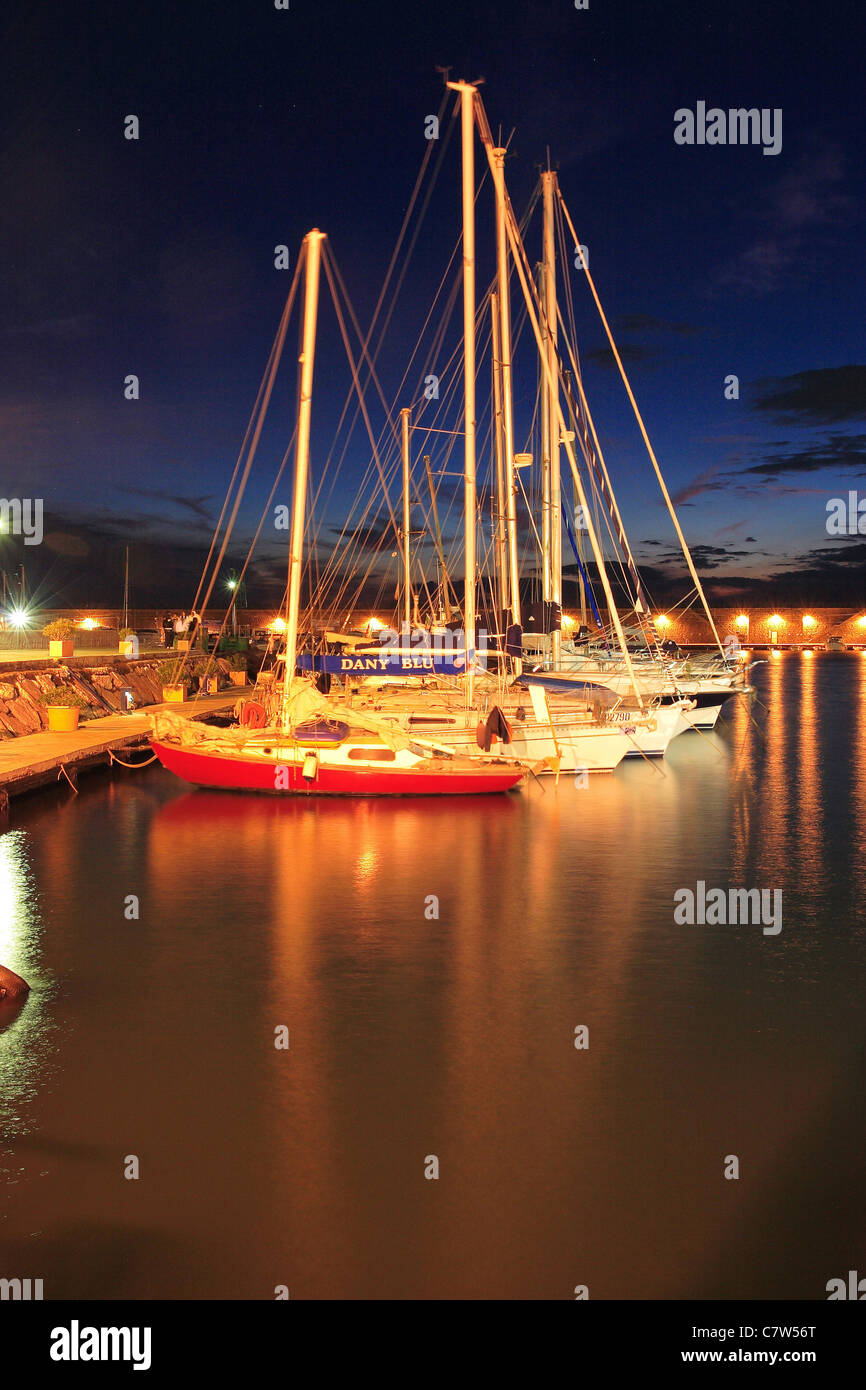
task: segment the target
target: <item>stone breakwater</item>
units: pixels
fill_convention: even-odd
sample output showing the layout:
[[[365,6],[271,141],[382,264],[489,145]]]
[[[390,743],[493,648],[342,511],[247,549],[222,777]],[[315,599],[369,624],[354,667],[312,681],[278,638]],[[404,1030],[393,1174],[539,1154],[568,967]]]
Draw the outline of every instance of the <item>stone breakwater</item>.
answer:
[[[125,693],[131,692],[135,708],[162,702],[162,686],[157,670],[165,655],[153,661],[69,667],[61,664],[47,668],[16,671],[3,668],[0,672],[0,740],[38,732],[48,726],[47,707],[40,700],[47,692],[64,687],[85,702],[80,715],[82,720],[125,711],[129,705]],[[212,673],[227,678],[228,662],[220,658],[213,663]]]
[[[154,663],[118,668],[107,665],[88,668],[72,668],[60,665],[50,670],[4,671],[0,675],[0,739],[39,732],[48,726],[47,707],[40,701],[45,694],[58,688],[66,689],[83,700],[82,718],[96,717],[124,710],[128,704],[123,691],[130,690],[136,705],[152,704],[161,701],[161,686]]]

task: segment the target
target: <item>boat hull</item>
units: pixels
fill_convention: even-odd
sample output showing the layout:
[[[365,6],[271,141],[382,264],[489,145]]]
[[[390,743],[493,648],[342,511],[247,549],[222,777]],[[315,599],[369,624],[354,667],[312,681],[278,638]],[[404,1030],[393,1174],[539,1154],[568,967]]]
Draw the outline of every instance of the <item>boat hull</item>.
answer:
[[[523,778],[524,769],[512,766],[450,767],[446,761],[409,768],[357,768],[330,765],[320,760],[313,777],[304,778],[304,759],[280,761],[240,754],[220,754],[154,741],[151,745],[163,767],[186,782],[206,788],[282,796],[379,796],[474,795],[506,792],[517,786]]]

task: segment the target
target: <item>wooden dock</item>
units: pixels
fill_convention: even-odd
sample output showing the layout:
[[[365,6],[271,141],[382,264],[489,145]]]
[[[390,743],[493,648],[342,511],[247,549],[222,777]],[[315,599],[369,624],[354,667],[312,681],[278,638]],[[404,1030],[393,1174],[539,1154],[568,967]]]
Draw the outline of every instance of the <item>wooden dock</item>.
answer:
[[[66,733],[44,730],[40,732],[0,741],[0,814],[7,810],[11,797],[63,781],[75,787],[79,772],[85,769],[110,765],[114,754],[121,755],[146,746],[151,734],[151,714],[165,709],[189,718],[229,711],[248,687],[233,687],[231,691],[184,702],[154,705],[128,714],[117,713],[83,722],[77,731]]]

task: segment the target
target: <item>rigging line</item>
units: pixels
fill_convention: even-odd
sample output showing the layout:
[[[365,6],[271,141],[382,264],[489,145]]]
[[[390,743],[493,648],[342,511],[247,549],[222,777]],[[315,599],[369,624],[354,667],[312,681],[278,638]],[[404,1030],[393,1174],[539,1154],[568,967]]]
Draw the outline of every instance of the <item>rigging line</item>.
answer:
[[[225,494],[221,510],[193,602],[193,611],[199,611],[199,600],[211,560],[223,522],[233,488],[238,475],[242,459],[247,446],[271,366],[279,334],[279,325],[277,333],[272,344],[263,375],[261,379],[253,408],[250,415],[228,488]],[[287,299],[291,300],[295,294],[298,280],[297,266]]]
[[[208,588],[202,603],[202,612],[206,611],[232,532],[258,445],[270,401],[278,367],[281,359],[301,263],[306,263],[306,245],[299,256],[291,290],[282,314],[275,345],[277,350],[272,355],[271,367],[243,473],[241,477],[232,511],[228,521],[220,552],[213,571]],[[172,683],[176,684],[190,653],[185,651],[176,664]]]
[[[376,321],[382,305],[417,198],[427,165],[432,155],[432,142],[428,142],[424,157],[395,246],[364,343],[365,350],[371,341]],[[439,158],[435,167],[430,188],[421,211],[414,235],[407,253],[399,284],[395,290],[391,308],[381,331],[378,344],[372,358],[374,363],[380,352],[402,280],[407,271],[413,248],[423,222],[427,206],[438,176],[453,126],[449,126],[439,152]],[[345,400],[335,434],[335,439],[325,465],[327,469],[349,407],[354,397],[354,390],[350,387]],[[340,461],[344,460],[359,412],[357,404],[347,435]],[[447,101],[447,89],[440,108],[439,119],[443,117]],[[364,384],[369,380],[369,373]]]
[[[595,476],[600,494],[617,530],[619,547],[627,565],[634,585],[635,598],[646,612],[647,605],[638,570],[625,530],[595,426],[585,393],[579,368],[577,364],[561,313],[557,317],[565,338],[579,394],[580,411],[576,406],[569,382],[566,377],[560,353],[555,349],[559,372],[565,394],[574,415],[585,420],[590,428],[594,449],[590,448],[588,439],[582,439],[582,450],[591,474]]]
[[[536,309],[538,301],[533,285],[533,278],[525,248],[520,238],[509,194],[504,190],[503,206],[505,225],[513,260],[517,271],[539,352],[543,354],[542,336]],[[589,540],[600,571],[600,578],[617,631],[618,639],[638,705],[642,710],[643,702],[623,633],[620,619],[601,554],[595,528],[589,525]],[[564,445],[581,502],[585,501],[582,484],[576,463],[576,456],[564,425],[564,418],[558,395],[555,408],[557,428],[565,432]],[[489,127],[481,98],[476,90],[474,97],[474,105],[488,160],[493,159]],[[548,358],[544,356],[548,384],[553,387],[554,375]]]
[[[263,510],[256,530],[237,578],[236,593],[243,582],[266,518],[268,514],[280,480],[290,456],[296,433],[296,428],[293,432],[276,475],[268,498]],[[226,609],[204,672],[205,680],[210,675],[212,666],[218,655],[218,647],[227,627],[234,599]],[[281,597],[277,610],[283,607],[283,598]],[[283,592],[287,597],[287,589]]]
[[[445,139],[439,148],[437,161],[404,262],[378,342],[372,358],[374,364],[379,355],[414,248],[441,168],[454,126],[453,121],[447,126]],[[428,142],[422,163],[386,274],[363,347],[365,352],[371,342],[376,322],[385,299],[388,284],[395,269],[400,249],[408,227],[427,167],[432,157],[433,142]],[[441,123],[448,102],[447,89],[445,90],[437,118]],[[351,429],[357,419],[358,410],[357,406]],[[352,397],[351,390],[347,397],[347,406]]]
[[[399,547],[399,531],[395,515],[388,494],[379,453],[370,422],[366,405],[348,337],[345,321],[339,303],[335,284],[331,269],[331,256],[326,252],[323,259],[326,275],[345,348],[368,434],[385,494],[385,498],[397,542]]]
[[[398,282],[393,294],[389,310],[381,329],[377,346],[371,360],[371,369],[378,357],[384,342],[388,327],[396,305],[396,301],[405,276],[408,270],[409,262],[428,207],[448,145],[454,125],[453,122],[447,126],[445,139],[442,144],[432,178],[416,226],[404,263]],[[348,433],[341,460],[345,458],[345,453],[359,415],[359,408],[356,403],[355,410]],[[350,390],[340,418],[340,426],[341,426],[353,394]],[[371,328],[363,345],[364,355],[369,356],[366,351],[372,336],[372,323]],[[428,149],[425,153],[425,159],[429,158],[432,142],[428,142]],[[392,431],[394,427],[390,417],[390,413],[386,405],[386,411]],[[440,109],[440,120],[445,108],[446,100],[444,100]],[[370,374],[368,371],[364,384],[365,388],[370,379]],[[396,261],[397,249],[396,247],[392,261]],[[408,212],[407,219],[404,220],[404,229],[408,222]],[[392,409],[396,406],[396,396],[392,405]],[[389,267],[389,275],[390,275],[392,267]],[[380,307],[377,305],[376,315]],[[401,239],[403,234],[403,230],[401,230]],[[413,192],[413,198],[417,195]],[[416,344],[416,352],[418,344]]]
[[[675,509],[663,477],[640,411],[602,306],[588,266],[584,266],[584,272],[631,404],[644,442],[681,545],[692,578],[699,593],[713,634],[720,651],[725,653],[710,609]],[[579,245],[575,230],[561,191],[557,184],[558,196],[575,243]]]
[[[537,191],[533,196],[533,197],[521,220],[522,225],[526,223],[530,217],[537,201]],[[436,295],[430,311],[427,316],[427,319],[425,323],[425,330],[426,328],[426,324],[429,323],[430,318],[435,307],[435,303],[442,291],[442,286],[447,278],[448,273],[448,269],[446,269],[446,273],[443,277]],[[456,294],[459,290],[460,281],[458,277],[451,295],[449,297],[451,301],[451,310],[453,313],[453,305]],[[446,313],[446,318],[441,329],[437,335],[437,337],[442,337],[447,328],[447,322],[450,315]],[[335,554],[339,547],[347,528],[348,523],[344,527],[335,549]],[[455,257],[456,252],[459,248],[460,243],[459,240],[449,261],[449,268]],[[424,329],[422,332],[418,343],[417,343],[412,355],[413,359],[417,351],[421,340],[423,340]],[[343,292],[351,313],[351,305],[344,286],[343,287]],[[371,469],[368,465],[368,470],[364,480],[370,475]],[[490,290],[488,290],[485,296],[485,304],[488,297],[489,299]],[[483,304],[479,310],[479,318],[484,309],[484,305]],[[405,381],[409,369],[408,367],[404,374],[403,381]],[[360,339],[361,336],[356,323],[356,330]],[[339,276],[339,271],[335,264],[335,271]],[[443,403],[440,403],[440,411],[441,411]],[[369,506],[365,511],[369,512]],[[331,493],[333,490],[333,483],[332,485]],[[362,483],[362,488],[363,490],[364,483]],[[382,395],[380,387],[380,396]],[[344,456],[345,454],[345,447],[344,449]],[[480,193],[480,187],[479,189],[479,195]],[[525,316],[525,310],[524,312],[524,318]],[[434,352],[436,350],[434,346]],[[383,399],[383,405],[384,403],[384,397]],[[386,413],[387,411],[387,405],[386,407]],[[450,359],[449,360],[449,366],[450,364]],[[457,350],[459,353],[459,348]]]

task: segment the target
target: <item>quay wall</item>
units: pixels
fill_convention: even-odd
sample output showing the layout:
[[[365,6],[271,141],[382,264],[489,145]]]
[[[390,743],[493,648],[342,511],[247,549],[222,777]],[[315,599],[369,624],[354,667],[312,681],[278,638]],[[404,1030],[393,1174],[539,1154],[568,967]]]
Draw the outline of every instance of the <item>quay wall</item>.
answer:
[[[862,608],[742,607],[713,607],[713,616],[721,638],[735,632],[744,644],[771,645],[775,629],[779,646],[821,646],[831,637],[839,637],[845,645],[866,646],[866,605]],[[75,651],[79,652],[115,646],[122,616],[117,609],[92,609],[40,611],[28,630],[16,631],[8,629],[0,631],[0,647],[8,649],[47,650],[48,639],[42,636],[40,628],[54,617],[67,617],[76,624]],[[660,629],[682,646],[712,644],[711,630],[703,610],[693,606],[686,612],[672,608],[652,615],[667,620]],[[154,648],[160,644],[161,623],[165,609],[131,609],[128,621],[139,635],[145,647]],[[238,628],[244,634],[267,628],[275,616],[274,608],[246,608],[238,610]],[[359,609],[343,615],[337,628],[363,628],[372,616],[389,625],[396,620],[388,610]],[[225,609],[211,609],[203,617],[212,629],[220,627]],[[89,631],[77,626],[86,618],[100,625]],[[564,611],[572,618],[579,617],[573,608]],[[804,624],[804,617],[814,622]]]

